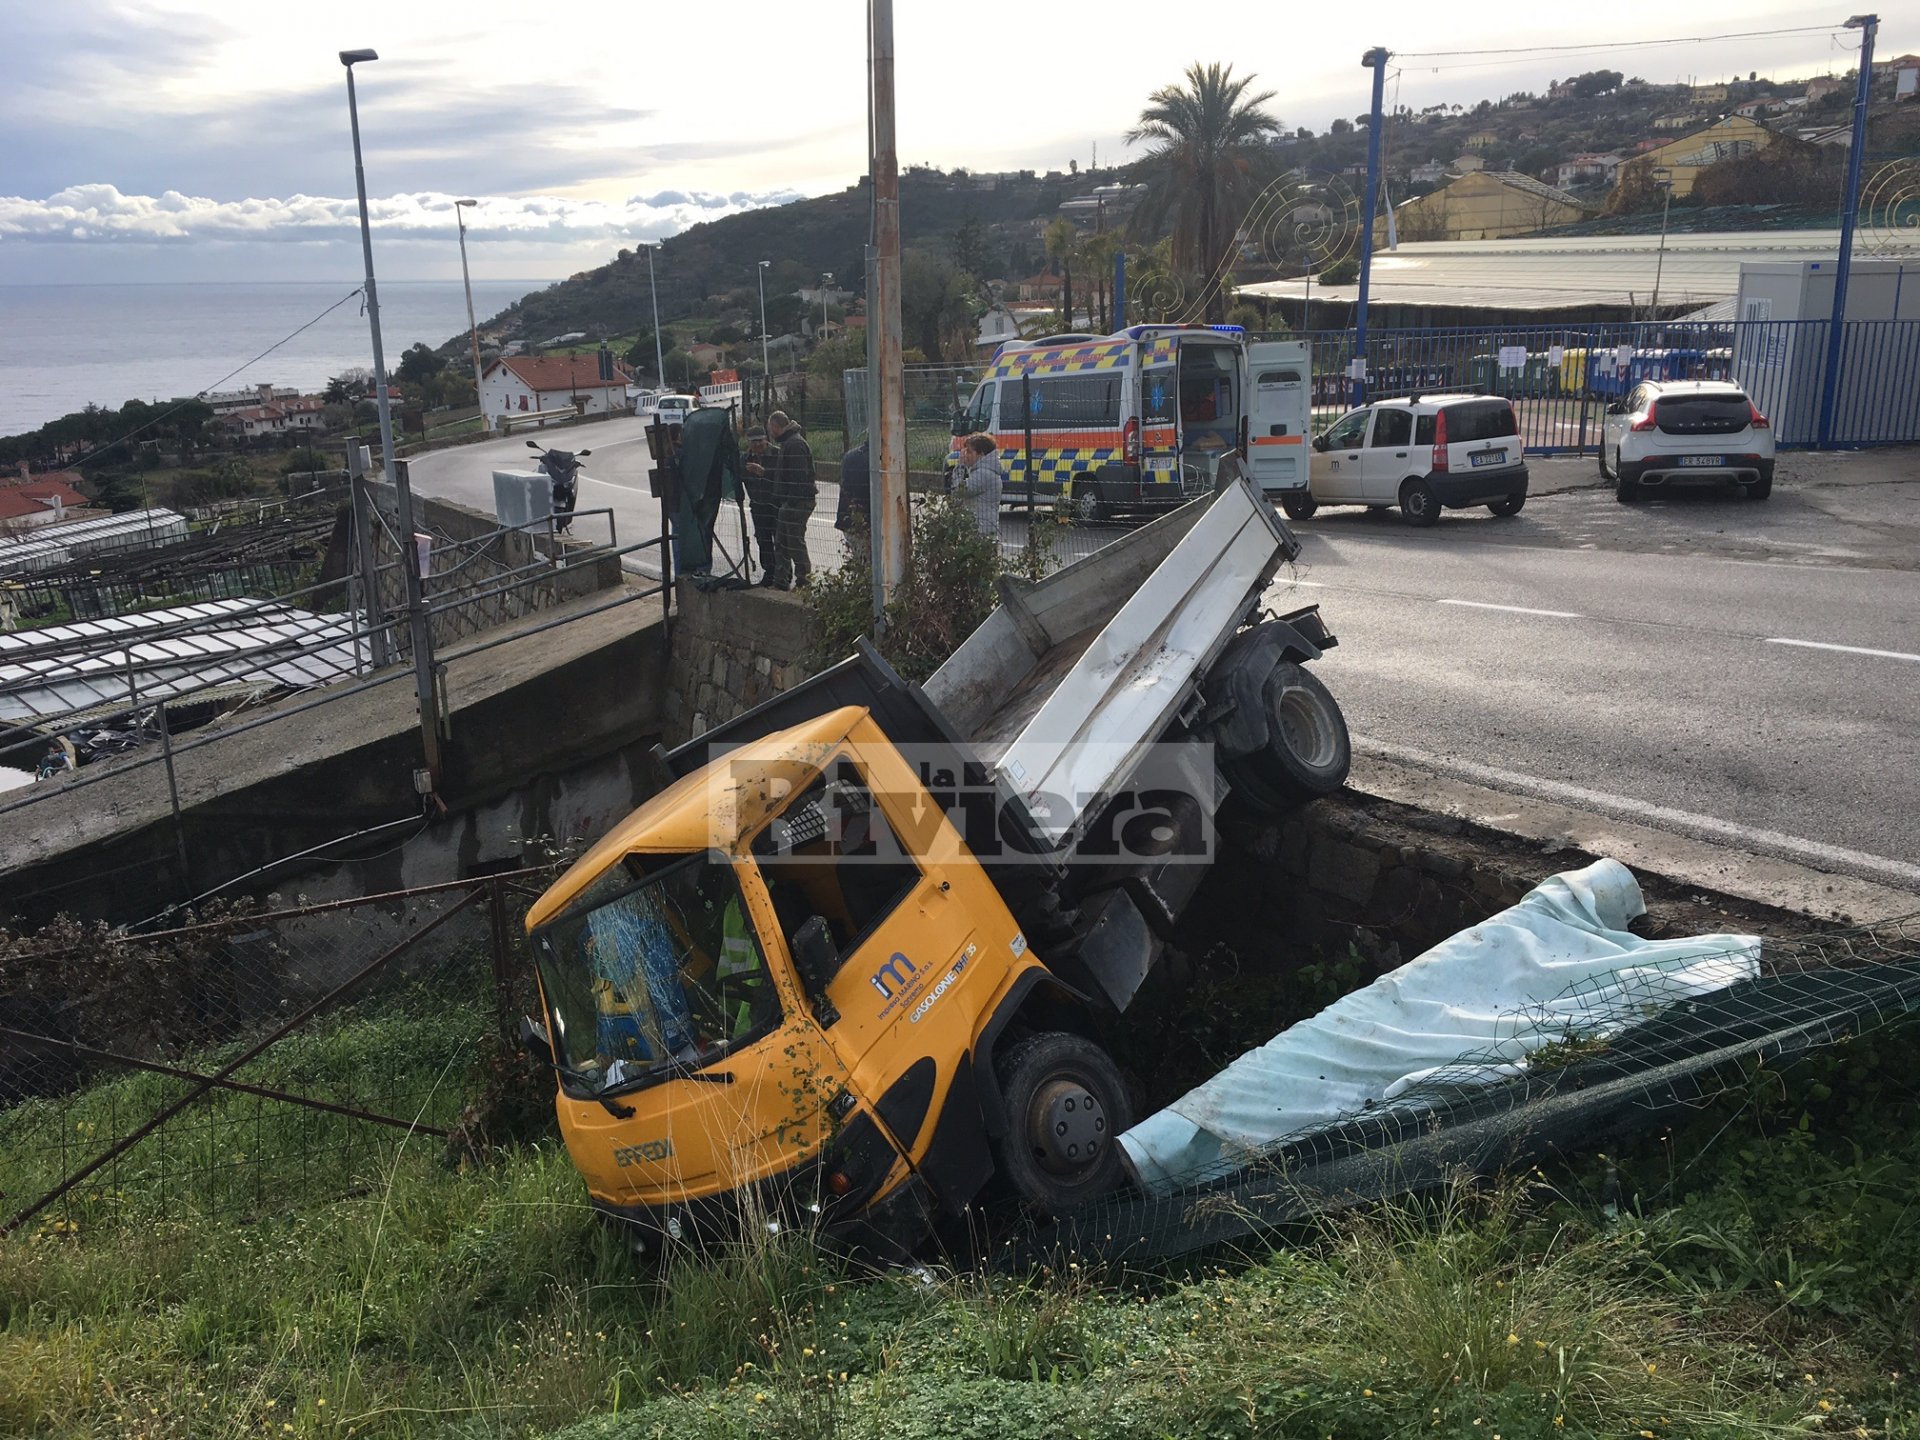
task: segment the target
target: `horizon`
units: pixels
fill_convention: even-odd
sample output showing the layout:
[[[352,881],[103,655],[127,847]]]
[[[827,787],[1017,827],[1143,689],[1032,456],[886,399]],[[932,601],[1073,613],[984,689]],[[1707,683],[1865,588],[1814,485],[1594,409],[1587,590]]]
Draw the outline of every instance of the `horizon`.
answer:
[[[593,12],[595,45],[581,46],[563,3],[553,25],[528,29],[502,0],[474,0],[457,31],[412,8],[345,0],[323,13],[239,14],[230,0],[180,0],[160,14],[118,0],[75,0],[19,16],[0,68],[20,106],[0,192],[0,285],[296,283],[318,267],[358,276],[359,230],[337,47],[373,43],[385,58],[356,72],[372,222],[384,261],[420,284],[458,278],[454,199],[476,197],[466,232],[475,281],[558,280],[606,262],[619,247],[669,238],[705,221],[838,192],[865,170],[864,64],[858,24],[796,26],[769,0],[744,0],[743,33],[777,33],[782,71],[808,82],[802,103],[762,90],[732,100],[689,67],[655,67],[638,95],[630,62],[659,44],[650,21],[633,11]],[[1224,0],[1179,60],[1157,47],[1089,40],[1079,16],[989,2],[969,18],[1020,43],[971,60],[978,78],[1015,89],[988,105],[957,105],[952,42],[940,16],[911,11],[896,17],[900,165],[992,172],[1126,164],[1142,152],[1125,138],[1154,89],[1178,81],[1186,63],[1232,54],[1234,73],[1276,93],[1268,108],[1283,129],[1325,130],[1367,110],[1367,84],[1350,18],[1305,16],[1278,25],[1254,0]],[[1853,58],[1840,17],[1811,24],[1804,6],[1755,12],[1739,0],[1699,0],[1687,22],[1709,37],[1642,38],[1675,21],[1658,0],[1625,0],[1601,22],[1519,17],[1500,32],[1498,48],[1461,51],[1460,17],[1406,0],[1378,0],[1365,28],[1395,42],[1387,103],[1413,109],[1544,91],[1547,81],[1605,67],[1658,84],[1720,83],[1756,72],[1779,84],[1849,69]],[[1037,54],[1098,75],[1070,107],[1022,101],[1015,66]],[[1883,54],[1897,55],[1920,26],[1920,0],[1896,0],[1882,8]],[[556,77],[537,87],[513,78],[532,71]]]

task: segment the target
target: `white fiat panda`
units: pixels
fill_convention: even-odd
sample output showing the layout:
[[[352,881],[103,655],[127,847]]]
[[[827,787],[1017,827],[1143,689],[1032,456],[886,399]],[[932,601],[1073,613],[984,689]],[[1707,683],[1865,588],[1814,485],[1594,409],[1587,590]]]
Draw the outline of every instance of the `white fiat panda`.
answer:
[[[1418,395],[1377,399],[1342,416],[1313,441],[1309,489],[1276,495],[1289,518],[1307,519],[1322,505],[1352,504],[1381,510],[1396,504],[1408,522],[1421,527],[1436,523],[1442,510],[1485,505],[1498,517],[1519,513],[1527,498],[1528,472],[1511,404],[1506,398],[1468,394]]]

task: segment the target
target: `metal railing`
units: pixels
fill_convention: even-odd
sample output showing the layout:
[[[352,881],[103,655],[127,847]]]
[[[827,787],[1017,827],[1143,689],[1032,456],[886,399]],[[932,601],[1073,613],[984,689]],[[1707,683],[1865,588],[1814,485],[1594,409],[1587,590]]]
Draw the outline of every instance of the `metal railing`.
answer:
[[[414,675],[400,595],[403,582],[391,532],[381,526],[389,545],[386,557],[349,575],[269,598],[190,606],[179,619],[130,629],[94,624],[71,627],[76,633],[35,645],[10,664],[0,651],[0,723],[13,733],[0,738],[0,755],[18,768],[31,768],[51,745],[72,743],[90,763],[0,795],[0,815],[20,811],[78,789],[155,765],[164,766],[174,825],[182,825],[177,757]],[[669,581],[631,586],[620,568],[622,557],[641,551],[658,553],[662,576],[670,576],[667,534],[617,546],[610,512],[579,512],[605,515],[610,543],[584,545],[557,537],[549,519],[448,544],[455,564],[428,579],[425,609],[435,652],[427,657],[443,693],[446,666],[489,649],[623,606],[658,597],[664,613],[672,605]],[[515,624],[542,610],[611,591],[613,599],[571,608],[541,624]],[[239,645],[217,642],[219,634],[246,636]],[[507,556],[518,542],[528,558]],[[197,728],[175,732],[184,717]]]
[[[1516,325],[1369,330],[1366,345],[1367,398],[1452,391],[1502,395],[1512,400],[1526,449],[1533,454],[1591,453],[1597,450],[1607,405],[1623,398],[1642,380],[1725,380],[1740,384],[1771,423],[1778,446],[1807,449],[1819,444],[1819,412],[1830,322],[1750,320],[1721,322],[1655,321],[1576,325]],[[1831,441],[1841,447],[1920,442],[1920,320],[1847,321],[1842,333],[1840,382]],[[1344,330],[1258,338],[1302,338],[1312,345],[1312,395],[1316,424],[1329,423],[1350,406],[1355,333]]]

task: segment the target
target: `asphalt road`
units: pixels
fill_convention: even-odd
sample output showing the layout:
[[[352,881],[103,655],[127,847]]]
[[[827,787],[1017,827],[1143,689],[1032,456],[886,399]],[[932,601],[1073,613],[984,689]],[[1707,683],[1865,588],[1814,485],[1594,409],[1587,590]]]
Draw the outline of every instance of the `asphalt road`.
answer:
[[[1519,517],[1501,522],[1481,511],[1450,514],[1429,531],[1357,510],[1328,510],[1295,527],[1305,546],[1294,574],[1270,596],[1275,608],[1317,601],[1342,643],[1318,667],[1343,705],[1359,749],[1467,779],[1910,889],[1920,888],[1920,580],[1920,552],[1877,512],[1901,515],[1920,487],[1895,470],[1885,482],[1787,485],[1764,504],[1699,493],[1629,508],[1591,487],[1536,497]]]
[[[573,534],[596,543],[607,541],[611,519],[613,538],[622,546],[657,537],[661,530],[659,502],[648,493],[647,477],[650,465],[642,419],[627,417],[551,432],[545,442],[564,448],[583,446],[593,452],[583,463]],[[534,471],[537,457],[522,437],[455,447],[422,455],[411,462],[409,473],[416,492],[454,501],[489,514],[494,511],[493,471],[502,470]],[[809,523],[809,551],[817,565],[836,566],[842,553],[840,534],[831,526],[838,495],[837,485],[821,484],[819,503]],[[623,558],[623,565],[637,573],[658,574],[657,552],[642,549]],[[731,555],[740,551],[739,521],[723,516],[717,537]]]
[[[1451,513],[1429,531],[1410,530],[1396,516],[1330,509],[1296,526],[1305,551],[1269,600],[1278,609],[1317,601],[1342,642],[1318,667],[1345,709],[1359,749],[1489,785],[1910,889],[1920,889],[1920,532],[1920,459],[1907,450],[1855,456],[1783,457],[1773,499],[1760,504],[1717,493],[1678,494],[1626,508],[1597,486],[1591,460],[1535,462],[1535,496],[1519,517],[1498,521],[1483,511]],[[658,504],[645,493],[646,449],[639,421],[617,420],[570,432],[591,450],[580,508],[612,507],[622,544],[658,534]],[[413,463],[416,487],[490,511],[493,468],[525,468],[533,453],[518,439],[437,452]],[[809,533],[817,564],[837,563],[833,486],[825,485]],[[582,516],[577,531],[596,537],[605,517]]]

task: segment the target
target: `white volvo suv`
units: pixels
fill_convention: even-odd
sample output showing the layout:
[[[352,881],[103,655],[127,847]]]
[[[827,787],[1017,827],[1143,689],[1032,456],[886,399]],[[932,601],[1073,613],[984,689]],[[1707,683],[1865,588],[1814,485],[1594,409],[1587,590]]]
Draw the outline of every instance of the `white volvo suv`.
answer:
[[[1624,504],[1636,500],[1648,489],[1680,484],[1733,482],[1748,498],[1763,499],[1770,493],[1775,463],[1775,444],[1770,424],[1739,385],[1722,381],[1645,381],[1635,387],[1624,400],[1609,406],[1602,435],[1599,459],[1600,474],[1615,481],[1617,498]]]

